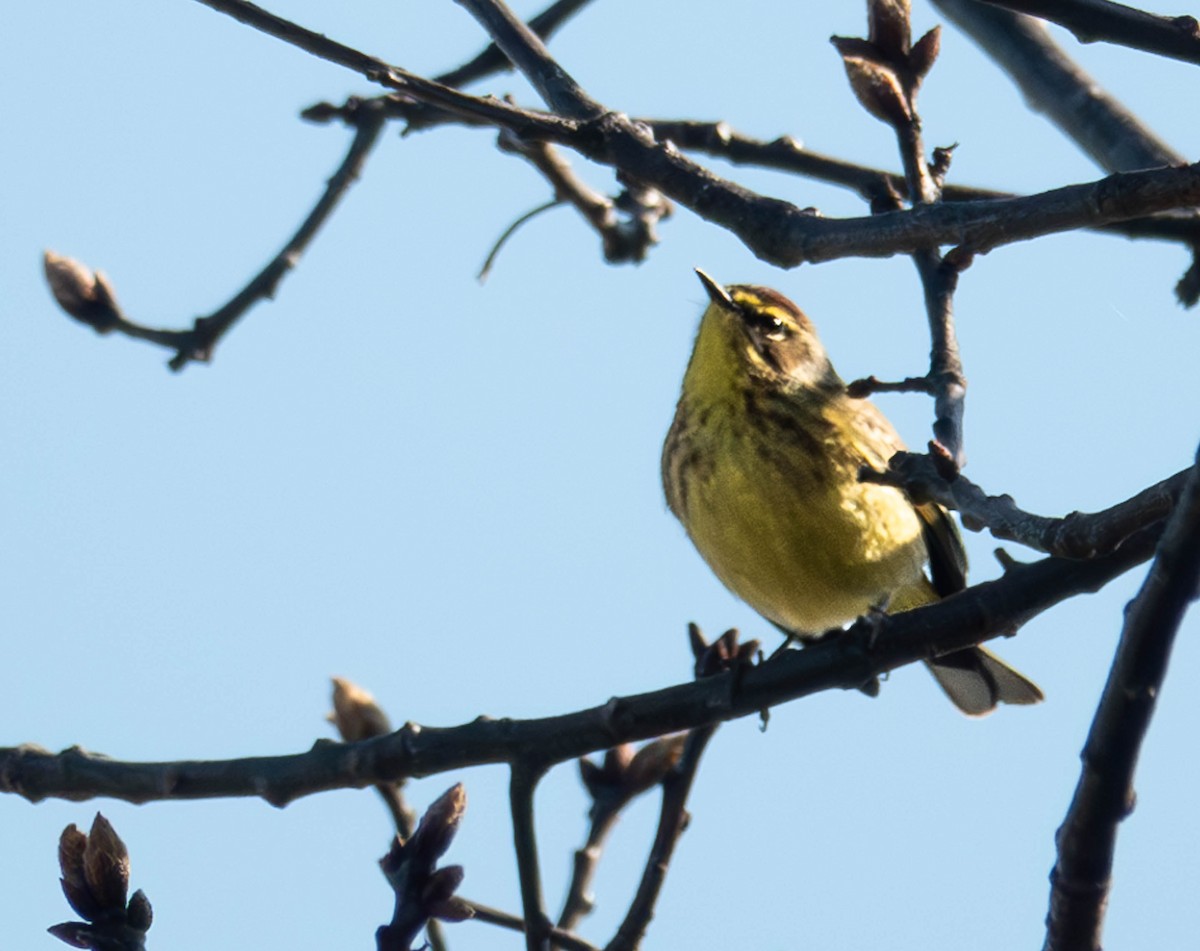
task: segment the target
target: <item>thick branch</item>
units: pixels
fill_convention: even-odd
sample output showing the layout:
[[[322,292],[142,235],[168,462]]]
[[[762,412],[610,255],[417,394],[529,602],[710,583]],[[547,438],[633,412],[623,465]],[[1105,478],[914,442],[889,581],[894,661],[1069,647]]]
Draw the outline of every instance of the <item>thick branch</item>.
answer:
[[[674,147],[656,141],[649,129],[613,112],[582,122],[522,109],[492,98],[472,97],[387,64],[266,13],[253,5],[225,0],[199,0],[320,57],[354,69],[378,83],[444,107],[458,115],[508,129],[520,137],[558,142],[600,163],[616,166],[629,176],[654,187],[740,238],[758,257],[782,267],[852,256],[887,256],[933,245],[960,244],[980,252],[1011,242],[1081,227],[1092,227],[1200,203],[1200,166],[1158,169],[1112,177],[1092,184],[1070,186],[1026,198],[946,204],[866,218],[826,219],[784,201],[762,196],[722,179],[683,156]]]
[[[1098,951],[1109,890],[1118,825],[1134,808],[1133,774],[1165,676],[1174,638],[1187,609],[1200,592],[1200,465],[1192,467],[1177,507],[1168,522],[1151,569],[1137,597],[1130,604],[1114,662],[1082,754],[1083,768],[1069,811],[1057,835],[1058,859],[1051,876],[1052,886],[1045,951]]]
[[[1037,20],[973,0],[934,0],[934,4],[963,30],[1009,73],[1033,109],[1043,112],[1103,168],[1109,171],[1122,171],[1166,165],[1178,165],[1187,161],[1148,129],[1057,46]]]
[[[890,171],[864,166],[810,150],[797,139],[785,135],[769,141],[755,138],[735,130],[725,122],[667,119],[638,119],[650,126],[659,140],[672,142],[681,149],[721,158],[733,164],[769,168],[852,189],[870,203],[890,196],[909,197],[904,176]],[[1100,230],[1130,238],[1167,240],[1194,243],[1200,240],[1200,222],[1191,217],[1160,215],[1152,218],[1134,219],[1100,226]],[[946,183],[941,192],[943,201],[971,201],[1017,197],[1012,192]]]
[[[0,790],[36,801],[49,797],[79,800],[102,796],[136,802],[254,795],[280,807],[304,795],[337,788],[361,788],[374,783],[480,765],[531,760],[552,764],[632,741],[760,713],[765,708],[829,688],[855,689],[875,676],[938,653],[968,646],[1014,629],[1055,604],[1080,593],[1093,592],[1150,556],[1159,531],[1152,527],[1134,536],[1109,556],[1083,562],[1052,558],[1014,567],[998,578],[918,610],[855,625],[802,651],[786,651],[768,663],[636,696],[616,698],[601,706],[560,716],[533,720],[480,719],[458,727],[434,728],[410,724],[390,735],[351,744],[319,742],[306,754],[205,762],[126,763],[75,748],[56,755],[35,747],[0,748]]]

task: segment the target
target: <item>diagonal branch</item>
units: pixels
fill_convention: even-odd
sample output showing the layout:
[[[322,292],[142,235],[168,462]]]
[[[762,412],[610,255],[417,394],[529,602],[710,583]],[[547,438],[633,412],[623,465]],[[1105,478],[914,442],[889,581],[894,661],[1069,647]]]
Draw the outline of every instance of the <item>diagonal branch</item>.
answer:
[[[675,848],[687,824],[688,818],[685,807],[703,752],[717,729],[716,724],[693,730],[688,736],[680,761],[663,780],[659,825],[637,890],[625,917],[605,951],[632,951],[640,945],[653,914]]]
[[[1109,508],[1093,514],[1073,512],[1062,518],[1047,517],[1023,511],[1009,495],[992,496],[961,474],[948,480],[929,455],[900,452],[890,458],[887,472],[862,471],[859,478],[902,488],[917,502],[933,501],[945,508],[960,511],[964,527],[977,531],[986,527],[995,538],[1018,542],[1037,551],[1069,559],[1087,559],[1110,553],[1147,525],[1166,517],[1173,509],[1193,467],[1185,469]]]
[[[1043,113],[1106,171],[1122,171],[1183,163],[1187,160],[1169,147],[1074,61],[1053,41],[1039,21],[977,0],[934,0],[935,5],[983,48],[1013,78],[1032,108]]]
[[[1107,905],[1118,826],[1134,809],[1133,775],[1166,673],[1173,641],[1186,611],[1200,593],[1200,467],[1192,467],[1179,502],[1166,527],[1147,578],[1128,609],[1115,660],[1082,752],[1083,768],[1067,815],[1057,834],[1058,858],[1051,875],[1052,886],[1045,951],[1099,950],[1104,914]]]
[[[591,98],[566,70],[555,61],[537,34],[518,18],[499,0],[455,0],[481,23],[492,37],[494,42],[520,72],[529,80],[551,111],[567,117],[586,120],[597,117],[605,111],[603,106]]]
[[[1071,31],[1081,43],[1104,41],[1200,65],[1200,25],[1194,16],[1161,16],[1107,0],[984,0],[989,4],[1052,21]]]
[[[365,101],[354,119],[356,133],[342,163],[328,181],[323,194],[299,228],[275,257],[230,300],[208,316],[197,318],[191,330],[166,330],[149,327],[128,319],[116,304],[115,298],[102,275],[95,275],[96,287],[103,291],[95,295],[106,307],[98,317],[94,312],[77,313],[71,302],[80,295],[81,279],[92,276],[86,268],[47,253],[47,276],[56,300],[68,313],[102,333],[114,331],[177,351],[168,364],[172,370],[181,370],[191,361],[209,362],[218,343],[255,303],[274,297],[282,280],[294,266],[358,177],[368,156],[377,142],[385,120],[382,108]],[[72,284],[63,284],[68,277]]]
[[[351,788],[478,765],[527,761],[550,765],[627,742],[757,714],[771,706],[828,689],[856,689],[871,678],[936,654],[972,645],[1015,629],[1053,605],[1080,593],[1091,592],[1150,557],[1161,529],[1153,525],[1135,534],[1111,554],[1085,562],[1054,558],[1010,568],[1001,578],[977,585],[925,608],[860,623],[800,651],[786,651],[767,663],[646,694],[612,700],[600,706],[560,716],[532,720],[482,719],[453,728],[431,728],[410,724],[392,734],[351,744],[320,742],[304,754],[207,762],[128,763],[73,748],[56,755],[33,746],[0,749],[0,790],[35,801],[50,797],[80,800],[102,796],[140,803],[159,800],[254,796],[280,807],[302,796],[337,788]]]

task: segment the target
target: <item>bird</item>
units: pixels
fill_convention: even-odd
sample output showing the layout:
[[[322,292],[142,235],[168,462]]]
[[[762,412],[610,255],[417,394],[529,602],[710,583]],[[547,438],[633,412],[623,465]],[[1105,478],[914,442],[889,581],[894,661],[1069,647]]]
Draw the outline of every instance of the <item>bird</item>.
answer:
[[[807,642],[876,609],[897,613],[932,603],[966,587],[967,562],[959,530],[947,510],[932,502],[915,504],[898,488],[859,480],[861,466],[881,469],[905,445],[891,424],[870,400],[852,397],[833,366],[811,320],[787,296],[766,287],[744,284],[724,286],[696,269],[708,296],[662,455],[662,479],[667,502],[701,556],[728,589],[792,639]],[[969,647],[926,660],[937,682],[959,710],[970,716],[984,716],[1001,703],[1027,705],[1043,700],[1041,689],[984,647]]]

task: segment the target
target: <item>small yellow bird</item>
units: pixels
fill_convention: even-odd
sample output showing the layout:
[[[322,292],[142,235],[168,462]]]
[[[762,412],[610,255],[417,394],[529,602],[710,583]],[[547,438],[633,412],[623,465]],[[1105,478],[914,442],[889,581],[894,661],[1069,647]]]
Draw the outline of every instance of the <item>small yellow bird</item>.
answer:
[[[750,285],[722,286],[697,269],[711,302],[703,314],[662,458],[662,476],[668,504],[709,566],[731,591],[788,634],[810,640],[875,608],[898,612],[922,606],[966,587],[966,557],[958,531],[948,512],[934,504],[913,505],[899,489],[858,481],[863,464],[881,470],[904,445],[891,425],[870,401],[850,397],[804,312],[777,291]],[[960,710],[975,717],[990,712],[998,703],[1033,704],[1044,698],[1038,687],[984,648],[974,647],[940,656],[928,664],[937,681]]]

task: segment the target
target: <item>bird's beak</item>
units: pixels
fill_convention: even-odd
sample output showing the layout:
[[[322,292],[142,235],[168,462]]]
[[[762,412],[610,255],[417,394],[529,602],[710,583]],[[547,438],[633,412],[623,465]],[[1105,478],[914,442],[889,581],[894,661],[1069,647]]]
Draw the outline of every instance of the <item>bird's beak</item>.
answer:
[[[703,285],[712,302],[726,308],[734,308],[734,303],[726,289],[700,268],[695,268],[695,272]]]

